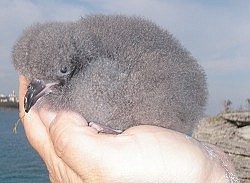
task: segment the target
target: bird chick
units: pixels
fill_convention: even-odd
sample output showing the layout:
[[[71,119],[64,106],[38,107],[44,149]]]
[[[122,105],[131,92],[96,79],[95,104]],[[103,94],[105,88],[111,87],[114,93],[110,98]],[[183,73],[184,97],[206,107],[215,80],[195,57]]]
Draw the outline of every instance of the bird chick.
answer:
[[[32,106],[36,108],[43,107],[53,111],[70,110],[80,113],[88,122],[101,125],[101,132],[109,133],[109,129],[124,130],[133,126],[142,124],[155,125],[187,133],[191,131],[202,115],[206,104],[207,92],[206,77],[203,69],[191,55],[168,31],[163,29],[152,22],[143,18],[118,15],[90,15],[82,18],[75,22],[53,22],[41,24],[37,24],[26,29],[13,48],[13,63],[17,71],[30,81],[25,98],[25,109],[27,113]]]

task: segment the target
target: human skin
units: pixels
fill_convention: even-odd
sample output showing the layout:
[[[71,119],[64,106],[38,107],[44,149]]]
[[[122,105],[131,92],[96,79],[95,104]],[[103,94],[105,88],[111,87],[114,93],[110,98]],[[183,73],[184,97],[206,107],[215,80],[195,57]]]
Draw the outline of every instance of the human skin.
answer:
[[[233,174],[234,170],[232,165],[225,155],[218,149],[210,145],[202,143],[184,134],[171,130],[159,127],[146,125],[136,126],[128,129],[118,135],[106,134],[98,133],[96,129],[89,126],[83,117],[71,111],[62,111],[55,113],[42,108],[33,108],[27,113],[24,112],[23,101],[28,83],[24,76],[19,76],[19,105],[20,115],[28,140],[44,161],[48,169],[49,177],[51,182],[75,182],[73,183],[82,182],[104,182],[127,182],[131,183],[138,182],[162,182],[181,183],[185,182],[200,183],[224,183],[229,182],[228,175]]]

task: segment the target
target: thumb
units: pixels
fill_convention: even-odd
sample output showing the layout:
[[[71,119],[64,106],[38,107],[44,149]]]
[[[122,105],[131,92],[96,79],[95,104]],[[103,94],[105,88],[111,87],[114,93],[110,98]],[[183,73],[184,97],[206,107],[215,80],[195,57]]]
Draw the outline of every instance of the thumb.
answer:
[[[100,134],[94,129],[88,126],[86,120],[80,115],[73,112],[64,111],[57,113],[53,120],[49,117],[54,115],[48,115],[42,119],[49,132],[50,137],[53,144],[54,150],[57,156],[65,162],[70,168],[84,179],[94,178],[99,168],[98,163],[101,162],[101,157],[100,155],[103,150],[103,146],[101,142],[106,138],[105,135]],[[41,114],[47,111],[41,111],[40,116],[45,116]],[[109,138],[109,135],[106,136]]]

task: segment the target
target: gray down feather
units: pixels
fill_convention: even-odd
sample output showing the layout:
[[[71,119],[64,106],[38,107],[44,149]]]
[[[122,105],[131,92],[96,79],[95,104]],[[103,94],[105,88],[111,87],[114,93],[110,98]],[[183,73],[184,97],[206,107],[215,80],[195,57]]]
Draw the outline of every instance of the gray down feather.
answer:
[[[144,124],[156,125],[187,133],[191,131],[203,114],[208,92],[204,70],[191,55],[170,33],[148,20],[138,17],[130,17],[119,15],[90,15],[82,18],[75,22],[56,22],[37,24],[26,29],[13,48],[13,63],[19,74],[23,74],[29,80],[38,79],[48,82],[54,82],[63,77],[65,73],[74,68],[74,72],[60,85],[53,87],[51,93],[44,96],[36,103],[35,107],[46,107],[51,110],[72,110],[81,114],[89,122],[96,122],[117,129],[123,130],[135,125]]]

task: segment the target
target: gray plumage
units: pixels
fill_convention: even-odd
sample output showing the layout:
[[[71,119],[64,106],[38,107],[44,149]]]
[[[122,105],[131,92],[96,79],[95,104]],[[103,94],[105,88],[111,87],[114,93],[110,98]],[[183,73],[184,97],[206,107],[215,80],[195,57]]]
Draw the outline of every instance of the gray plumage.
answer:
[[[36,107],[45,106],[51,110],[72,110],[80,113],[89,122],[96,122],[117,129],[125,130],[129,127],[141,124],[150,124],[173,129],[182,132],[190,132],[203,113],[206,102],[207,94],[206,78],[203,70],[197,62],[185,48],[169,33],[152,22],[142,18],[117,15],[91,15],[74,22],[54,22],[34,25],[25,30],[23,34],[14,47],[13,52],[13,63],[18,72],[26,76],[29,81],[39,79],[48,83],[60,81],[62,83],[51,88],[52,92],[44,96],[37,102]]]

